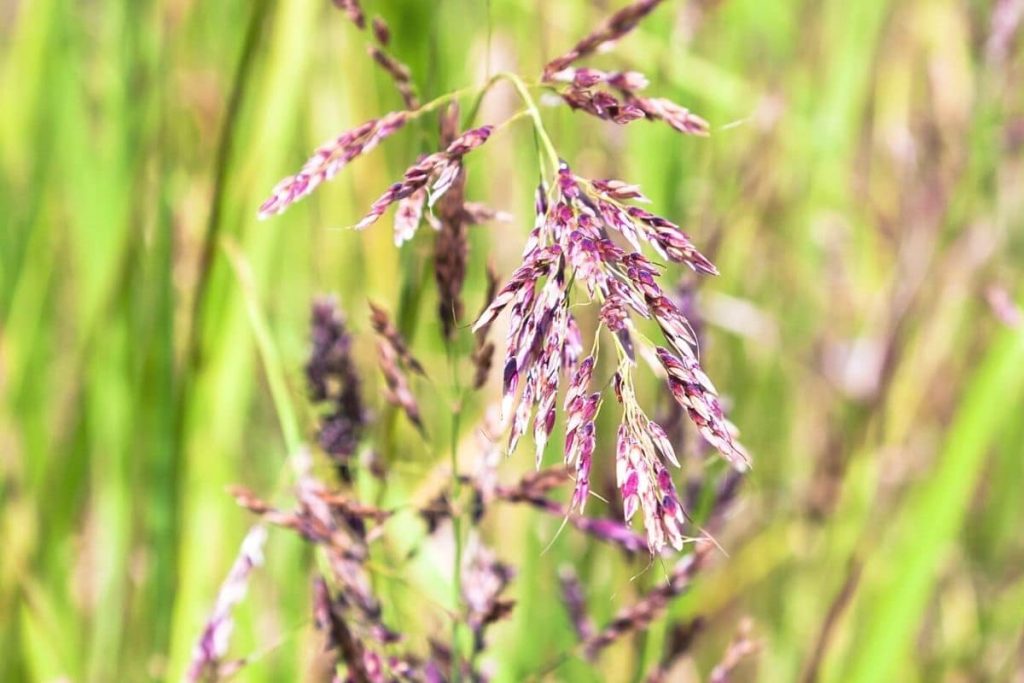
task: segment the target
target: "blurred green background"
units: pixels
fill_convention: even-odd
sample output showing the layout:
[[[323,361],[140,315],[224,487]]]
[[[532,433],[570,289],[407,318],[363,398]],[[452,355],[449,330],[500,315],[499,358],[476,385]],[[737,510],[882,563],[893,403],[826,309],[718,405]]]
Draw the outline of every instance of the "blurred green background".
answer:
[[[1024,331],[1017,314],[1024,249],[1024,58],[1019,0],[670,0],[613,51],[591,63],[646,71],[655,93],[687,105],[713,123],[711,139],[683,138],[662,124],[617,127],[549,106],[543,112],[558,150],[583,175],[640,182],[658,212],[682,223],[723,274],[701,284],[699,304],[708,331],[703,358],[756,462],[719,541],[726,551],[670,611],[673,621],[703,614],[707,622],[684,681],[708,674],[742,616],[751,615],[762,650],[743,675],[759,681],[1020,681],[1024,670],[1024,402]],[[296,171],[320,141],[402,104],[389,82],[365,55],[366,39],[327,0],[89,0],[0,0],[0,681],[176,681],[251,518],[225,491],[234,482],[286,503],[285,447],[246,315],[246,300],[219,245],[233,239],[245,254],[306,433],[315,418],[302,399],[309,301],[318,292],[337,292],[355,333],[370,404],[385,415],[367,318],[367,299],[399,309],[415,350],[443,378],[445,368],[430,267],[433,232],[396,251],[387,220],[361,234],[343,230],[421,151],[414,125],[281,217],[257,223],[256,208],[278,179]],[[508,68],[529,78],[622,2],[594,0],[365,0],[366,10],[389,20],[395,49],[426,99]],[[574,644],[555,579],[560,564],[575,563],[599,623],[661,576],[610,551],[568,531],[542,556],[559,523],[526,510],[509,510],[483,530],[501,556],[518,564],[517,611],[494,631],[489,656],[499,681],[530,680]],[[241,609],[231,652],[257,656],[237,677],[246,681],[316,680],[309,663],[320,648],[309,617],[310,551],[279,531]],[[466,311],[479,310],[488,257],[505,276],[515,267],[528,228],[537,168],[532,135],[525,120],[494,138],[470,163],[469,196],[515,214],[516,223],[473,229]],[[543,680],[635,680],[658,656],[668,622],[660,618],[648,634],[617,644],[596,667],[572,656]],[[446,597],[443,550],[428,548],[411,584],[380,579],[386,614],[415,637],[438,626],[419,606],[425,585]],[[415,497],[442,456],[402,421],[392,421],[402,452],[391,460],[392,496]],[[431,383],[416,382],[429,432],[442,444],[449,420]],[[465,468],[471,469],[475,421],[499,390],[493,384],[473,398],[463,425]],[[519,108],[510,88],[500,87],[485,101],[480,120],[498,122]],[[526,451],[504,462],[502,476],[513,479],[533,466]],[[414,540],[423,528],[409,518],[394,528]],[[665,408],[652,382],[643,395]]]

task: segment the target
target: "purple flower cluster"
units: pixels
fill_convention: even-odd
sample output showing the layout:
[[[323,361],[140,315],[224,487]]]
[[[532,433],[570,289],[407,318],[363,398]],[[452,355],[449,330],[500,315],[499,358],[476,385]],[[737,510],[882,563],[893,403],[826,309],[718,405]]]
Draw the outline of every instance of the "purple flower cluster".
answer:
[[[318,422],[318,442],[338,467],[342,477],[347,479],[349,461],[356,452],[367,417],[362,401],[360,380],[351,351],[352,341],[346,326],[344,317],[335,299],[330,297],[319,297],[312,304],[311,334],[312,350],[305,368],[311,401],[324,406],[324,413]]]
[[[654,10],[664,0],[637,0],[631,4],[624,7],[609,17],[591,32],[577,43],[571,50],[551,61],[545,68],[545,77],[557,72],[562,71],[576,61],[595,52],[600,48],[608,43],[618,40],[633,30],[640,21]]]
[[[639,251],[644,243],[669,261],[685,263],[698,273],[716,274],[715,267],[674,223],[626,202],[646,200],[636,186],[612,180],[594,181],[578,178],[563,162],[553,192],[538,191],[536,222],[526,245],[523,262],[476,322],[476,329],[489,324],[505,307],[509,308],[502,415],[512,422],[508,450],[514,449],[535,411],[534,432],[538,465],[555,421],[554,402],[561,374],[568,372],[573,378],[566,392],[566,463],[575,469],[576,484],[571,507],[582,510],[589,490],[589,475],[595,443],[594,420],[600,405],[600,394],[587,392],[597,359],[592,355],[581,361],[582,338],[570,308],[571,291],[582,289],[587,299],[601,303],[601,322],[613,332],[620,360],[616,378],[616,393],[624,410],[616,464],[626,520],[642,509],[650,550],[657,552],[667,543],[678,548],[682,543],[683,511],[663,461],[679,466],[665,430],[643,415],[632,389],[633,315],[656,322],[671,349],[656,347],[656,355],[668,376],[670,391],[697,426],[703,437],[737,468],[746,468],[747,458],[717,400],[715,389],[696,361],[695,340],[680,309],[658,286],[659,269]],[[628,253],[611,238],[616,232],[636,250]]]
[[[227,653],[231,634],[234,628],[232,610],[246,595],[250,575],[255,568],[263,564],[263,549],[267,536],[266,528],[260,524],[251,528],[242,543],[236,559],[217,596],[213,610],[193,650],[189,667],[184,677],[185,682],[192,683],[227,674],[226,668],[222,661]]]
[[[644,74],[635,71],[607,72],[589,68],[576,68],[571,65],[596,51],[602,46],[623,37],[635,28],[639,21],[653,11],[663,0],[638,0],[615,13],[593,31],[582,39],[568,52],[547,63],[543,73],[543,80],[549,84],[566,84],[559,94],[570,107],[584,111],[599,118],[623,124],[639,119],[662,120],[681,133],[704,136],[708,134],[709,124],[685,108],[666,99],[642,97],[639,93],[647,87],[649,81]]]
[[[705,120],[679,105],[667,99],[644,97],[639,92],[648,86],[648,79],[640,72],[607,72],[589,68],[567,68],[558,72],[546,74],[546,80],[551,83],[566,83],[565,87],[558,93],[571,108],[584,111],[601,119],[623,124],[640,119],[663,121],[681,133],[704,136],[709,133],[709,125]]]
[[[679,464],[671,444],[662,428],[643,414],[636,399],[628,368],[623,366],[615,376],[615,392],[624,412],[623,421],[618,430],[616,454],[616,480],[623,503],[623,513],[627,523],[637,511],[641,511],[649,547],[652,553],[660,552],[667,544],[680,550],[685,540],[682,529],[686,519],[673,482],[665,463]]]
[[[589,355],[579,365],[566,393],[564,404],[566,423],[565,464],[575,468],[576,482],[570,507],[582,513],[589,493],[589,479],[592,456],[596,445],[595,418],[600,407],[600,392],[586,394],[593,373],[595,358]]]
[[[608,72],[584,68],[567,68],[556,72],[545,72],[545,80],[552,84],[566,84],[559,94],[572,109],[581,110],[600,119],[620,124],[626,124],[639,119],[665,122],[680,132],[690,135],[708,135],[709,123],[671,100],[663,97],[645,97],[639,93],[648,86],[647,77],[638,72]]]
[[[474,325],[474,388],[485,383],[496,345],[486,338],[495,317],[508,308],[502,401],[484,420],[482,450],[475,475],[460,474],[455,449],[450,484],[417,508],[431,535],[448,519],[455,535],[463,518],[476,527],[495,504],[525,504],[629,555],[670,553],[683,547],[687,517],[669,467],[680,465],[667,430],[644,414],[633,382],[638,358],[667,379],[668,390],[702,437],[740,472],[749,462],[697,357],[697,337],[682,309],[660,286],[661,268],[643,254],[648,248],[663,261],[685,264],[698,274],[718,273],[676,224],[639,206],[648,201],[635,184],[577,177],[563,161],[551,182],[537,189],[534,221],[519,267],[504,288],[489,270],[488,303]],[[291,456],[297,477],[294,509],[277,509],[245,490],[236,490],[237,501],[270,524],[292,530],[319,549],[323,574],[314,583],[314,618],[324,635],[335,681],[357,682],[487,680],[479,666],[489,628],[507,618],[516,605],[506,594],[516,572],[470,532],[469,552],[453,568],[461,575],[453,618],[471,628],[472,650],[463,652],[456,631],[451,646],[429,637],[426,649],[405,644],[403,635],[384,623],[384,606],[374,590],[370,550],[374,542],[389,535],[388,522],[398,510],[360,503],[346,470],[367,426],[344,319],[333,302],[324,300],[313,308],[313,353],[306,369],[312,400],[329,408],[317,437],[340,471],[340,489],[316,478],[309,453],[301,450]],[[370,227],[394,204],[394,240],[397,247],[412,239],[424,221],[438,231],[433,260],[441,325],[450,349],[457,349],[468,257],[467,226],[507,216],[465,199],[465,155],[488,141],[495,127],[486,125],[459,134],[458,90],[419,106],[409,70],[384,50],[390,36],[380,17],[374,18],[372,57],[390,75],[409,110],[374,119],[322,145],[297,174],[282,181],[259,210],[260,219],[282,212],[410,121],[442,107],[437,151],[420,157],[372,205],[355,229]],[[544,69],[543,82],[574,108],[622,125],[640,119],[664,121],[682,133],[705,135],[709,124],[666,99],[643,97],[648,82],[643,73],[576,68],[575,62],[628,33],[664,0],[633,0]],[[585,656],[592,659],[612,642],[646,628],[690,582],[711,551],[705,542],[677,563],[668,580],[598,630],[588,616],[582,587],[571,575],[563,574],[564,594]],[[424,438],[428,435],[408,376],[427,374],[386,312],[370,303],[387,400],[402,409]],[[261,536],[244,547],[195,652],[194,676],[228,673],[245,660],[224,664],[231,607],[241,598],[247,576],[260,559]],[[596,420],[609,382],[621,409],[614,462],[622,511],[596,518],[581,516],[591,492],[591,472],[598,439]],[[501,484],[496,471],[504,450],[494,441],[507,428],[509,452],[532,428],[537,469],[513,484]],[[516,75],[507,74],[527,106],[504,123],[529,116],[552,164],[558,159],[528,88]],[[565,423],[564,466],[540,468],[556,422],[560,389]],[[720,522],[742,475],[731,472],[712,505],[708,529]],[[580,304],[597,304],[599,325],[587,347],[574,313]],[[368,27],[358,0],[334,0],[359,28]],[[599,362],[600,327],[608,328],[616,364]],[[574,481],[570,503],[559,502],[552,490]],[[652,343],[644,333],[656,326],[665,341]],[[612,378],[594,377],[607,366]],[[383,481],[383,468],[368,468]],[[639,515],[643,530],[630,526]]]
[[[467,131],[451,143],[445,150],[428,155],[407,170],[402,180],[392,185],[371,207],[367,215],[356,224],[355,229],[363,229],[376,222],[390,205],[401,200],[411,197],[420,190],[426,190],[419,198],[418,211],[422,212],[422,206],[425,201],[431,206],[452,187],[462,169],[462,157],[486,142],[493,131],[493,127],[488,125]],[[404,211],[413,211],[414,207],[407,205]]]
[[[414,237],[424,215],[424,210],[427,198],[427,187],[421,187],[399,201],[394,216],[394,242],[397,248]],[[428,213],[427,217],[430,224],[435,230],[440,230],[440,225],[436,219]]]
[[[258,218],[263,219],[283,212],[292,204],[309,194],[322,183],[333,178],[337,173],[355,158],[372,150],[384,139],[392,135],[410,119],[409,112],[400,111],[387,114],[381,118],[371,120],[321,145],[298,173],[281,181],[273,190],[271,195],[258,209]]]

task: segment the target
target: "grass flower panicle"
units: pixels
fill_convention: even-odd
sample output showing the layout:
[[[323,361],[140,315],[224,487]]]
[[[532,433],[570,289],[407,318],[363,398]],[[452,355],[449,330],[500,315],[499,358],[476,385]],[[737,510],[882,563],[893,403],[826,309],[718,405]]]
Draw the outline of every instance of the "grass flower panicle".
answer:
[[[680,466],[665,429],[644,416],[632,388],[633,343],[650,345],[669,376],[669,388],[705,439],[736,467],[746,467],[748,459],[718,403],[715,389],[696,361],[696,341],[680,308],[659,287],[660,270],[639,251],[645,244],[663,258],[687,265],[698,273],[714,274],[718,271],[673,222],[625,202],[646,200],[637,186],[614,180],[593,181],[576,177],[564,162],[550,191],[541,186],[536,203],[537,216],[525,248],[523,263],[477,320],[476,329],[489,325],[504,308],[510,309],[503,380],[503,415],[512,417],[508,449],[513,451],[535,410],[534,435],[538,468],[555,420],[554,401],[563,373],[572,375],[563,408],[566,415],[565,462],[576,469],[576,487],[570,508],[582,510],[586,500],[595,438],[593,420],[600,403],[600,394],[586,395],[595,362],[593,355],[578,363],[582,343],[570,305],[574,292],[601,305],[600,321],[613,333],[621,363],[615,377],[616,394],[624,408],[617,459],[618,483],[627,521],[640,509],[652,553],[668,544],[679,549],[683,542],[684,511],[664,463]],[[632,315],[655,321],[673,351],[649,344],[633,327]],[[611,239],[616,232],[637,251],[628,252]]]
[[[425,430],[418,402],[411,389],[406,373],[400,363],[400,357],[393,346],[381,339],[378,343],[378,356],[379,366],[385,379],[386,385],[385,397],[388,402],[402,410],[413,425],[421,432]]]
[[[473,330],[482,333],[505,308],[510,309],[502,378],[501,416],[510,422],[507,451],[512,452],[532,424],[536,466],[539,470],[556,421],[558,393],[564,374],[573,376],[563,407],[567,422],[564,460],[574,471],[576,484],[569,509],[583,511],[589,492],[589,476],[596,444],[594,417],[600,407],[600,393],[586,393],[596,360],[593,354],[581,363],[584,342],[571,307],[574,297],[600,304],[600,323],[613,334],[620,363],[615,376],[616,392],[624,411],[617,458],[618,484],[627,521],[641,510],[651,552],[657,553],[666,545],[682,547],[685,515],[664,463],[680,466],[665,429],[644,416],[633,393],[631,376],[636,342],[652,348],[668,376],[669,389],[706,440],[738,469],[749,462],[718,402],[716,392],[697,361],[695,339],[685,315],[659,286],[660,269],[641,252],[645,246],[663,259],[687,265],[697,273],[713,275],[717,270],[676,224],[637,205],[648,202],[638,186],[612,179],[592,180],[577,176],[561,161],[551,187],[542,182],[536,193],[534,224],[524,246],[522,263],[476,320]],[[360,230],[377,221],[391,204],[399,203],[395,218],[395,243],[407,242],[427,214],[438,204],[435,264],[441,322],[447,338],[453,333],[462,309],[460,294],[465,275],[467,206],[464,199],[463,156],[488,140],[494,127],[476,127],[455,138],[458,110],[452,105],[442,117],[441,150],[421,158],[371,206],[369,213],[354,226]],[[634,95],[648,84],[643,74],[569,68],[570,60],[546,71],[548,78],[581,90],[600,85],[619,89],[636,110],[700,132],[684,120],[683,110]],[[381,310],[374,308],[374,325],[383,338],[378,348],[391,402],[401,407],[416,426],[423,430],[419,409],[401,366],[422,372]],[[615,16],[595,37],[576,46],[579,57],[616,32],[624,32],[657,3],[638,3]],[[634,328],[633,316],[655,321],[672,351],[652,344]],[[494,348],[480,343],[473,353],[480,385]],[[588,100],[608,114],[611,100]],[[612,236],[617,235],[632,249],[624,249]]]
[[[709,134],[709,126],[707,122],[684,107],[664,98],[647,98],[638,93],[650,84],[645,75],[636,71],[609,72],[583,67],[571,67],[576,61],[597,51],[601,46],[621,38],[633,30],[639,21],[657,7],[663,0],[638,0],[613,15],[600,26],[574,46],[570,51],[548,63],[543,72],[543,80],[553,86],[564,86],[558,93],[571,108],[581,110],[601,119],[623,124],[640,119],[663,121],[681,133],[702,136]]]
[[[368,228],[394,204],[394,243],[399,247],[413,239],[424,221],[436,231],[433,263],[441,328],[448,347],[455,396],[450,487],[428,493],[415,510],[430,535],[449,528],[453,536],[454,620],[450,644],[431,639],[428,658],[395,653],[401,635],[384,625],[367,566],[370,542],[382,535],[394,511],[365,505],[344,491],[330,491],[306,469],[298,479],[296,512],[279,511],[243,492],[238,500],[269,522],[291,528],[324,550],[329,575],[315,585],[315,615],[349,681],[430,680],[480,678],[475,658],[485,650],[485,629],[509,614],[515,603],[502,597],[515,572],[478,541],[463,555],[463,522],[476,526],[496,503],[524,503],[630,555],[682,550],[688,519],[669,468],[681,466],[673,441],[662,425],[646,416],[633,384],[638,358],[647,358],[667,376],[669,391],[703,437],[739,470],[748,460],[698,360],[696,337],[682,308],[661,289],[662,267],[644,254],[688,267],[700,275],[716,275],[717,270],[675,223],[642,207],[650,202],[637,185],[614,179],[578,177],[557,155],[528,87],[517,75],[502,72],[478,90],[480,97],[497,81],[509,81],[527,106],[504,123],[529,117],[542,153],[541,181],[535,195],[533,224],[523,246],[521,262],[503,287],[489,268],[486,304],[473,325],[474,388],[484,386],[496,347],[486,336],[496,317],[507,310],[501,402],[485,419],[481,456],[474,476],[460,473],[457,449],[462,392],[454,356],[468,257],[467,226],[508,217],[483,205],[466,201],[464,157],[488,141],[496,127],[488,124],[460,132],[458,90],[419,107],[408,69],[384,51],[390,37],[385,23],[374,19],[371,57],[390,74],[408,109],[368,122],[322,146],[297,175],[282,181],[260,209],[261,218],[281,212],[413,118],[441,109],[437,151],[420,156],[370,207],[354,229]],[[639,119],[662,120],[683,133],[706,134],[707,123],[671,101],[644,96],[648,78],[636,71],[603,71],[573,64],[629,31],[661,1],[641,0],[621,10],[544,70],[543,84],[556,90],[570,106],[621,125]],[[329,443],[337,452],[351,454],[360,436],[358,381],[351,374],[344,320],[326,303],[314,307],[314,353],[307,370],[314,400],[334,399],[338,406]],[[687,584],[709,551],[703,543],[677,565],[668,580],[599,631],[588,621],[579,584],[563,577],[565,596],[585,654],[591,658],[615,639],[646,627]],[[608,382],[598,380],[601,328],[608,329],[616,359],[610,383],[622,414],[614,449],[615,483],[621,501],[622,519],[584,517],[598,445],[597,418]],[[387,313],[370,303],[386,397],[424,434],[425,426],[407,375],[426,373]],[[513,452],[527,432],[532,432],[536,471],[510,486],[498,482],[501,432],[507,431],[506,452]],[[556,424],[560,393],[566,428],[561,467],[541,469]],[[576,319],[581,306],[598,307],[598,329],[586,340]],[[568,505],[555,501],[552,490],[573,481]],[[461,651],[460,625],[468,626],[474,642],[468,654]],[[660,330],[664,344],[649,340],[640,324]],[[354,387],[354,396],[333,396],[330,386]],[[629,526],[636,516],[642,520],[642,535]],[[723,510],[736,489],[722,493]]]
[[[351,338],[346,328],[344,319],[335,299],[324,297],[315,300],[312,307],[311,335],[312,349],[305,370],[311,401],[326,406],[326,411],[319,421],[317,439],[321,447],[332,458],[344,478],[348,477],[348,462],[355,453],[367,418],[361,395],[361,382],[351,355]]]
[[[226,677],[242,665],[244,661],[226,663],[222,661],[227,653],[231,634],[234,629],[233,608],[244,599],[252,571],[263,564],[263,549],[267,536],[266,530],[261,524],[251,528],[242,543],[235,561],[218,594],[212,611],[194,647],[190,663],[184,678],[189,683],[196,683],[212,678]]]
[[[420,104],[413,85],[410,69],[380,47],[371,45],[367,49],[369,55],[390,77],[401,97],[406,109],[411,110],[418,108]],[[380,36],[377,32],[378,25],[382,25],[387,32],[387,26],[377,16],[372,23],[376,38],[384,45],[387,41],[380,41]]]
[[[358,230],[364,229],[376,222],[390,205],[413,194],[418,190],[426,188],[428,206],[433,206],[455,183],[462,169],[462,157],[488,140],[493,130],[493,126],[483,126],[468,131],[452,142],[445,150],[426,156],[406,171],[402,180],[394,184],[371,206],[370,210],[354,227]]]
[[[365,28],[365,14],[362,8],[359,0],[332,0],[335,6],[344,11],[349,20],[360,29]]]
[[[270,197],[259,207],[258,216],[262,220],[283,212],[298,200],[308,195],[322,183],[331,179],[355,158],[372,150],[384,139],[392,135],[405,125],[411,117],[407,111],[391,112],[378,119],[371,120],[321,145],[297,174],[284,179],[274,188]]]

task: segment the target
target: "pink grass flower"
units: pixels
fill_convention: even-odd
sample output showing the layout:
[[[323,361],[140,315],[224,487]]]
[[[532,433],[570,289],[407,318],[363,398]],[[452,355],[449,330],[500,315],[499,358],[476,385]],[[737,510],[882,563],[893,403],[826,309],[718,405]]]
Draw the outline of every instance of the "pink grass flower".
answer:
[[[621,38],[631,31],[641,19],[652,11],[663,0],[639,0],[617,12],[565,54],[551,61],[544,69],[543,80],[550,84],[566,84],[559,94],[572,109],[584,111],[598,118],[622,124],[640,119],[663,121],[679,132],[691,135],[706,136],[710,130],[708,122],[683,107],[665,98],[649,98],[638,95],[639,91],[646,89],[650,83],[645,75],[637,71],[608,72],[586,67],[571,67],[574,62],[596,51],[599,47]]]
[[[318,148],[298,173],[283,180],[274,188],[270,197],[259,207],[258,216],[261,220],[283,212],[294,203],[313,192],[320,184],[331,179],[343,168],[357,157],[370,151],[384,139],[395,133],[409,120],[409,113],[402,111],[387,114],[380,118],[369,121],[325,143]]]
[[[523,262],[478,319],[473,329],[485,328],[507,307],[509,315],[503,378],[502,414],[511,420],[509,451],[513,451],[533,419],[536,464],[539,468],[556,418],[555,398],[565,375],[570,378],[562,409],[566,420],[564,462],[574,471],[576,483],[569,510],[582,512],[589,494],[589,476],[596,444],[595,416],[600,406],[600,393],[587,393],[596,363],[594,355],[578,361],[586,341],[580,337],[570,303],[576,296],[601,304],[601,323],[614,334],[620,355],[615,387],[623,412],[616,458],[617,480],[627,522],[640,511],[652,553],[666,546],[682,547],[685,515],[666,466],[680,464],[666,431],[644,415],[632,389],[633,343],[647,341],[634,334],[633,316],[655,321],[672,351],[652,344],[650,349],[668,373],[670,392],[686,409],[702,436],[739,470],[747,466],[748,458],[736,438],[736,430],[723,415],[714,387],[697,362],[696,339],[684,314],[659,286],[660,269],[639,251],[645,245],[664,258],[689,266],[698,273],[714,274],[718,271],[674,223],[629,203],[646,200],[637,186],[613,180],[592,181],[578,177],[563,163],[553,188],[539,188],[534,226],[527,241]],[[636,250],[627,252],[611,237],[617,233]]]
[[[210,675],[216,675],[220,668],[220,663],[227,654],[230,637],[234,627],[232,611],[245,597],[251,572],[263,563],[263,549],[267,536],[266,530],[261,524],[251,528],[242,543],[235,561],[219,591],[212,611],[198,640],[193,649],[191,661],[184,680],[193,683],[204,680]]]
[[[428,205],[432,206],[454,183],[460,171],[463,156],[485,143],[493,131],[493,127],[488,125],[467,131],[444,150],[425,157],[406,171],[401,181],[394,184],[374,202],[366,216],[355,225],[356,230],[364,229],[377,221],[390,205],[405,198],[422,189],[427,189]]]

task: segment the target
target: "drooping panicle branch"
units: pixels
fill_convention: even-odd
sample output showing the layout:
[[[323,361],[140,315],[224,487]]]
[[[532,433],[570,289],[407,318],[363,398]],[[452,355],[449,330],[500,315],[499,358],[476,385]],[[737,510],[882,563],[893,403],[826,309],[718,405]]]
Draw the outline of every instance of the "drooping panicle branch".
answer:
[[[365,15],[359,0],[333,0],[334,5],[345,12],[346,15],[353,24],[360,29],[365,29]]]
[[[673,482],[665,463],[678,465],[673,449],[660,426],[644,415],[635,396],[628,364],[623,362],[614,378],[616,396],[623,408],[623,420],[618,432],[616,452],[616,480],[623,503],[623,513],[627,523],[637,511],[641,512],[651,552],[659,552],[668,544],[679,550],[686,539],[682,530],[686,519]]]
[[[483,126],[468,131],[455,140],[445,150],[426,156],[406,171],[402,180],[392,185],[371,207],[367,215],[355,225],[355,229],[363,229],[376,222],[391,204],[410,196],[419,190],[426,190],[426,199],[428,206],[432,207],[452,187],[462,169],[462,158],[467,154],[487,141],[493,131],[493,126]]]
[[[412,82],[411,73],[408,67],[385,50],[390,42],[390,29],[382,17],[376,15],[370,23],[370,31],[378,46],[368,46],[368,52],[371,57],[390,77],[408,110],[414,110],[420,105]],[[367,29],[366,17],[359,0],[333,0],[334,4],[345,13],[348,19],[360,30]]]
[[[402,364],[415,373],[425,376],[425,370],[417,358],[413,356],[405,340],[393,322],[385,309],[372,302],[368,302],[371,313],[371,325],[377,334],[393,351]]]
[[[593,659],[605,648],[617,640],[629,634],[645,630],[651,622],[662,614],[671,600],[689,589],[694,578],[711,552],[713,547],[711,543],[703,543],[698,545],[694,552],[684,557],[678,561],[667,579],[634,604],[619,611],[611,622],[594,635],[583,642],[583,650],[588,658]]]
[[[379,365],[387,386],[386,398],[392,404],[402,409],[412,424],[422,433],[425,429],[422,419],[418,402],[411,389],[407,376],[409,370],[425,377],[425,371],[417,359],[411,354],[405,341],[383,309],[371,303],[371,322],[378,336],[378,355]]]
[[[260,524],[250,529],[242,543],[235,561],[218,594],[213,609],[193,650],[191,660],[184,679],[188,683],[195,683],[227,674],[224,668],[223,660],[227,653],[231,634],[234,628],[233,608],[244,599],[248,587],[249,577],[255,568],[263,564],[263,549],[267,536],[266,529]]]
[[[410,69],[404,64],[380,47],[371,45],[367,49],[369,55],[391,78],[402,99],[406,109],[413,110],[419,107],[419,100],[416,94]],[[375,17],[374,22],[375,30],[381,20]]]
[[[595,52],[603,45],[612,41],[618,40],[633,30],[638,23],[655,9],[664,0],[639,0],[623,8],[608,18],[593,31],[578,42],[571,50],[547,63],[543,73],[548,77],[566,68],[578,60]]]
[[[322,183],[332,178],[355,158],[372,150],[384,139],[392,135],[408,122],[410,116],[408,112],[392,112],[378,119],[371,120],[321,145],[298,173],[281,181],[274,189],[271,195],[259,208],[258,217],[264,219],[283,212],[298,200],[308,195]]]
[[[658,6],[662,0],[639,0],[617,12],[574,46],[570,51],[548,63],[543,72],[543,80],[549,84],[565,86],[558,93],[570,107],[618,124],[626,124],[639,119],[663,121],[679,132],[694,135],[707,135],[710,128],[707,122],[684,107],[664,98],[648,98],[639,93],[648,86],[648,80],[644,74],[635,71],[607,72],[589,68],[576,68],[571,66],[582,58],[590,55],[603,45],[621,38],[634,29],[638,23]]]

